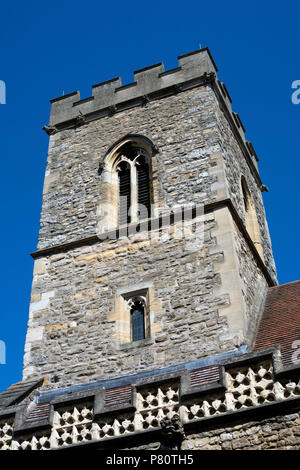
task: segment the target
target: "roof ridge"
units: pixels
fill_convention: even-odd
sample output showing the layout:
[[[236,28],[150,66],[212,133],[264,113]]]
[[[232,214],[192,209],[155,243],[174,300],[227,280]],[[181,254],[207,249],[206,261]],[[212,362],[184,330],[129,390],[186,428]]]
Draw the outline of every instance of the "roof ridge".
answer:
[[[292,281],[282,284],[280,284],[275,286],[271,286],[270,285],[269,290],[272,289],[278,288],[286,286],[293,284],[295,284],[300,283],[300,279],[298,280]]]

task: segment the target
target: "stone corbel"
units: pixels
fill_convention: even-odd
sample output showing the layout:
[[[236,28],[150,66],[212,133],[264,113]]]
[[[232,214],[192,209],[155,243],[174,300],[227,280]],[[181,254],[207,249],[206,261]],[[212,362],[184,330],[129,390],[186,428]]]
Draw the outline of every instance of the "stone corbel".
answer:
[[[108,112],[109,116],[110,116],[114,115],[117,111],[117,107],[114,105],[108,107]]]
[[[263,184],[262,184],[260,188],[261,192],[268,192],[269,190],[267,186]]]
[[[105,165],[104,161],[101,161],[99,164],[98,171],[98,175],[101,176],[101,174],[102,174],[105,167]]]
[[[142,100],[143,100],[142,105],[142,106],[146,106],[150,101],[149,96],[147,95],[143,95]]]
[[[153,145],[152,147],[153,155],[155,155],[155,154],[159,153],[159,148],[157,146]]]
[[[57,128],[56,127],[51,125],[47,126],[46,125],[41,128],[47,133],[48,136],[53,135],[57,132]]]
[[[76,118],[76,124],[79,125],[83,125],[86,121],[86,116],[80,111],[79,110],[79,114]]]
[[[215,81],[216,77],[216,73],[214,72],[208,72],[210,73],[205,72],[203,76],[204,78],[204,82],[206,83],[210,83],[214,81]]]

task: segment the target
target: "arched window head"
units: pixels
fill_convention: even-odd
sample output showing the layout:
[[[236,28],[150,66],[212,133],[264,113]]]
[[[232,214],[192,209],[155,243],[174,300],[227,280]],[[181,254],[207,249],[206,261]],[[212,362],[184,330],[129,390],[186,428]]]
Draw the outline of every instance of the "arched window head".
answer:
[[[137,297],[129,300],[130,313],[131,331],[131,340],[132,342],[141,340],[145,339],[146,335],[145,318],[145,312],[146,302],[144,298],[140,297]]]
[[[246,181],[242,175],[241,182],[241,186],[243,198],[244,212],[245,214],[246,228],[257,250],[262,258],[263,260],[263,250],[261,240],[260,229],[257,217],[255,206],[249,190]]]
[[[101,199],[99,210],[100,215],[99,224],[99,230],[106,231],[125,224],[134,223],[147,219],[151,217],[152,192],[151,175],[151,158],[155,151],[153,144],[146,138],[142,136],[128,136],[114,145],[108,153],[104,162],[102,174]]]
[[[140,285],[141,288],[132,290],[122,287],[120,294],[115,297],[115,307],[111,317],[115,323],[112,336],[113,340],[120,344],[128,344],[133,343],[133,347],[135,347],[135,342],[146,340],[147,344],[151,339],[151,322],[154,322],[155,318],[155,314],[151,306],[151,303],[159,299],[155,299],[153,288]],[[159,327],[155,324],[155,328]]]
[[[142,148],[130,142],[123,145],[119,150],[114,165],[118,173],[118,208],[119,206],[118,223],[120,226],[126,224],[146,219],[151,217],[150,173],[149,170],[149,154]]]

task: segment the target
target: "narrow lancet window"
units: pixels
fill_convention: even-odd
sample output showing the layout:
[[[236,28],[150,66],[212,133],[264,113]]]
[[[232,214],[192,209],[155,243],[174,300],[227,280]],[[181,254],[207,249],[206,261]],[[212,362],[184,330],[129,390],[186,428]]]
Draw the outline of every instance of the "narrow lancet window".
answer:
[[[134,302],[134,303],[131,308],[131,331],[132,341],[138,341],[144,339],[145,339],[145,308],[142,302],[138,301]]]
[[[119,225],[122,225],[130,223],[130,215],[129,210],[130,212],[131,198],[131,173],[129,165],[125,162],[121,162],[118,166],[119,190]]]
[[[151,210],[150,191],[149,168],[148,164],[144,156],[140,156],[136,161],[137,175],[137,188],[138,210],[138,216],[139,220],[143,220],[151,217]]]

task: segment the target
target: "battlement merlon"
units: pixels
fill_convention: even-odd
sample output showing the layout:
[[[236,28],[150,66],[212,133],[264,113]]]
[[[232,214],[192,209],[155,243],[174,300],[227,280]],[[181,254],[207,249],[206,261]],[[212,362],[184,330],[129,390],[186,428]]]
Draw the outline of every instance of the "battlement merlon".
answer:
[[[178,57],[178,67],[172,70],[164,71],[164,65],[161,63],[143,68],[134,72],[134,82],[123,86],[120,77],[93,85],[91,97],[81,100],[79,91],[74,92],[51,100],[50,126],[57,126],[68,121],[76,119],[80,115],[87,116],[109,108],[113,109],[127,102],[146,97],[151,94],[162,92],[171,87],[182,85],[187,82],[211,74],[216,74],[217,68],[208,49],[204,48]]]
[[[133,82],[123,86],[120,77],[96,84],[92,86],[92,96],[81,101],[79,90],[51,100],[51,109],[49,126],[44,126],[44,129],[49,135],[58,131],[78,125],[137,106],[144,104],[149,101],[171,95],[208,82],[214,82],[214,89],[224,104],[224,108],[234,122],[235,129],[247,149],[248,156],[257,171],[257,157],[252,145],[245,139],[245,130],[237,113],[232,112],[230,96],[225,85],[217,79],[217,68],[208,47],[182,55],[178,57],[178,67],[167,71],[164,70],[164,64],[160,63],[135,71]]]

